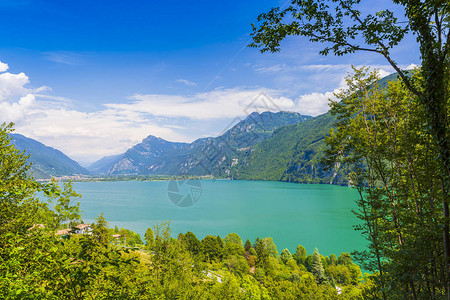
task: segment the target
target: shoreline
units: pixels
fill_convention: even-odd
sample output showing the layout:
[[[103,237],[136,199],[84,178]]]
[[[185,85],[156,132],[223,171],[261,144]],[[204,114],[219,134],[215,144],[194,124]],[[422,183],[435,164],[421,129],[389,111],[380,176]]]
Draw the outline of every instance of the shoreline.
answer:
[[[203,176],[181,176],[159,175],[124,175],[101,177],[92,177],[83,175],[87,177],[82,177],[78,176],[71,176],[53,177],[50,179],[36,179],[36,181],[41,182],[51,182],[52,178],[58,182],[111,182],[134,181],[150,182],[151,181],[163,181],[165,182],[181,180],[203,180],[226,181],[240,181],[263,182],[278,182],[282,183],[303,184],[308,185],[313,184],[348,187],[354,187],[349,184],[337,184],[322,182],[297,182],[293,181],[273,180],[253,179],[217,178],[211,175]]]

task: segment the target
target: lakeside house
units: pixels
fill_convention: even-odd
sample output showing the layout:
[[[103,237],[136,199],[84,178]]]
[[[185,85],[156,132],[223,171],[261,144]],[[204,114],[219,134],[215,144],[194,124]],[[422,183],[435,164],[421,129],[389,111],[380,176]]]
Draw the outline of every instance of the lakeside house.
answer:
[[[67,235],[71,233],[72,231],[72,229],[62,229],[57,231],[56,231],[55,235]]]
[[[45,225],[41,224],[32,224],[34,225],[27,229],[27,231],[29,231],[35,229],[44,229],[45,227]]]
[[[90,234],[92,233],[92,229],[90,224],[80,224],[76,226],[75,227],[75,234]]]
[[[61,235],[61,236],[73,234],[92,234],[92,228],[90,224],[81,224],[77,225],[73,228],[57,230],[55,234],[56,235]]]

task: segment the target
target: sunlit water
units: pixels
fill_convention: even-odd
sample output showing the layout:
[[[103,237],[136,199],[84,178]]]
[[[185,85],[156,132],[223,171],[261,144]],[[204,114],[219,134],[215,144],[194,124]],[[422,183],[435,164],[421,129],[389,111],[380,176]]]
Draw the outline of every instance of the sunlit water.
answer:
[[[352,227],[359,222],[350,210],[357,208],[354,201],[357,196],[355,191],[347,187],[324,185],[311,185],[275,182],[212,180],[203,180],[202,183],[201,196],[197,203],[189,207],[179,207],[170,200],[168,194],[168,182],[162,181],[82,182],[74,183],[75,190],[83,195],[80,202],[85,222],[92,222],[96,216],[103,212],[110,225],[131,229],[143,236],[146,229],[163,220],[170,220],[174,238],[181,232],[193,231],[199,239],[209,234],[223,237],[232,232],[238,233],[244,241],[249,238],[252,244],[257,237],[273,237],[279,252],[286,247],[293,253],[298,244],[303,245],[310,254],[316,246],[323,255],[365,249],[365,240]],[[183,188],[179,192],[186,193],[188,189]]]

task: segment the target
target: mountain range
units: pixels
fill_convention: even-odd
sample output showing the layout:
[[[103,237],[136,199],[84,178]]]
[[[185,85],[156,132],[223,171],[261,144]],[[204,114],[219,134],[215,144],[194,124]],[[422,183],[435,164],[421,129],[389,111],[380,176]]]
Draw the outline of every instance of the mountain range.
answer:
[[[329,113],[316,117],[307,116],[292,112],[254,112],[218,137],[201,138],[191,143],[171,142],[151,135],[121,154],[105,157],[95,162],[85,169],[60,151],[19,134],[11,134],[12,141],[19,150],[25,150],[30,157],[34,178],[41,178],[80,175],[104,175],[108,176],[123,175],[209,175],[236,179],[328,183],[341,183],[334,174],[324,172],[319,160],[323,155],[324,137],[335,119]]]
[[[279,112],[275,113],[269,112],[258,113],[254,112],[220,136],[199,139],[191,143],[179,143],[169,142],[153,136],[149,136],[140,143],[131,148],[124,153],[117,156],[104,158],[91,165],[88,169],[93,172],[109,175],[129,175],[133,174],[147,175],[151,174],[172,175],[203,175],[226,176],[231,173],[230,167],[239,156],[240,152],[272,137],[274,131],[281,127],[296,124],[311,119],[312,117],[290,112]]]
[[[36,178],[48,178],[52,176],[73,175],[77,174],[88,175],[193,175],[212,175],[216,177],[249,180],[267,180],[309,183],[348,184],[340,170],[325,171],[321,163],[325,147],[325,136],[335,122],[335,117],[328,113],[313,117],[284,111],[274,112],[253,113],[219,136],[199,139],[191,143],[172,142],[150,135],[124,153],[102,158],[85,169],[59,151],[18,134],[12,134],[13,141],[19,149],[27,151],[33,164],[32,169]],[[388,80],[396,79],[393,73],[379,81],[380,87],[385,87]]]

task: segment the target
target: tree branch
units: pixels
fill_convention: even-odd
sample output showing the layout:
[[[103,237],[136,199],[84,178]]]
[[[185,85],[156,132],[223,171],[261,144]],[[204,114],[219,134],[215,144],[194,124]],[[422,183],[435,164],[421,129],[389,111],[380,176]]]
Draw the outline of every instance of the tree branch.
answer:
[[[381,41],[377,36],[372,33],[371,32],[372,36],[373,37],[377,39],[377,43],[382,47],[383,51],[377,53],[381,53],[387,60],[390,64],[396,71],[402,79],[408,89],[413,93],[423,99],[425,97],[422,93],[412,86],[411,82],[410,81],[404,73],[391,58],[390,58],[388,49]],[[344,4],[342,0],[340,0],[341,5],[350,12],[353,16],[360,24],[362,27],[367,28],[364,22],[360,19],[358,15],[355,11],[345,4]]]
[[[442,35],[442,31],[441,24],[439,18],[438,12],[436,7],[435,6],[434,13],[436,26],[437,32],[438,41],[438,45],[437,50],[438,48],[438,54],[440,58],[441,56]]]
[[[441,60],[442,64],[445,60],[447,55],[449,54],[450,50],[450,28],[447,34],[446,43],[446,44],[444,48],[444,52],[442,56]]]
[[[320,40],[325,40],[323,41],[334,43],[339,45],[340,46],[347,46],[355,50],[359,50],[363,51],[374,52],[382,54],[382,52],[376,49],[364,48],[363,48],[359,46],[353,45],[347,42],[340,42],[333,38],[329,38],[322,36],[317,35],[313,33],[312,33],[309,35]]]

